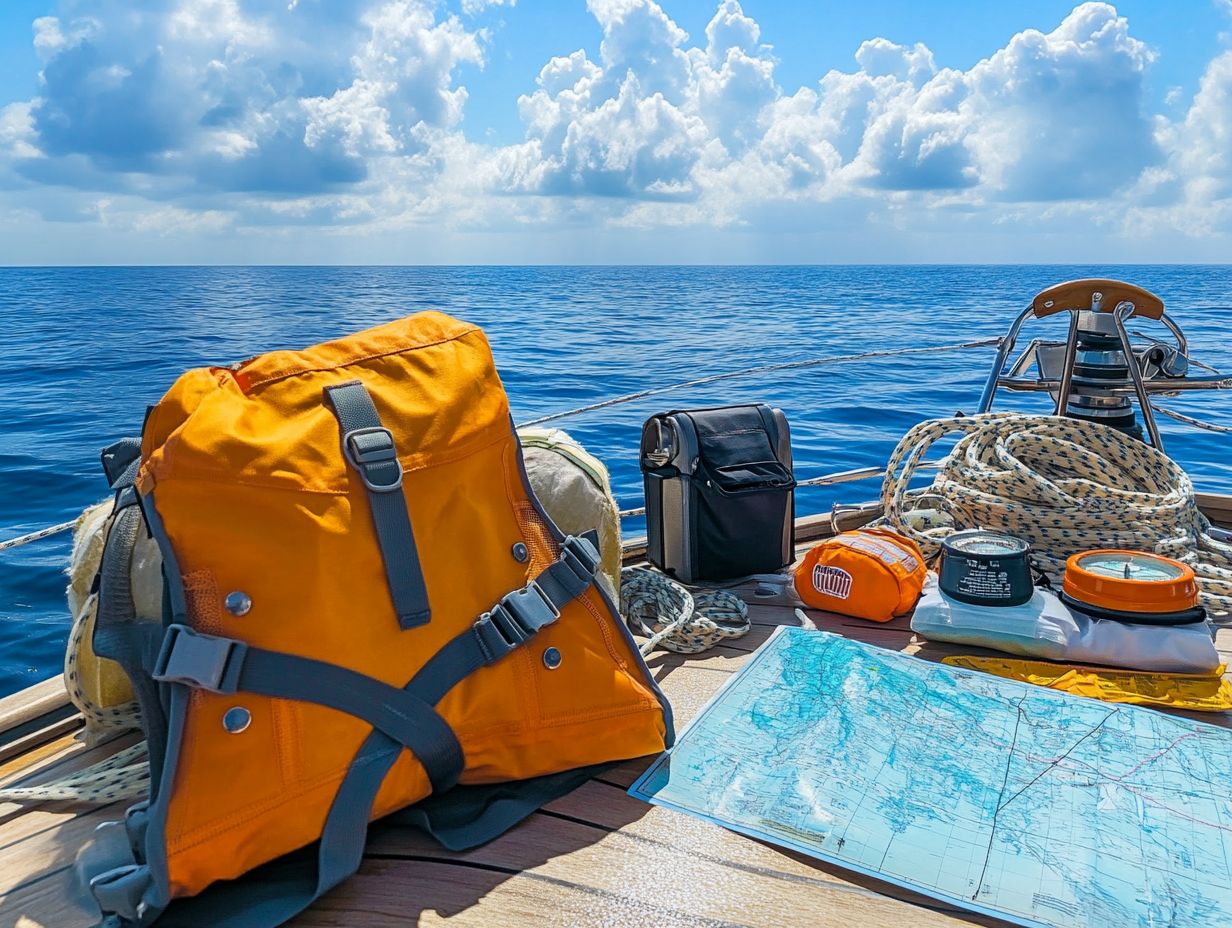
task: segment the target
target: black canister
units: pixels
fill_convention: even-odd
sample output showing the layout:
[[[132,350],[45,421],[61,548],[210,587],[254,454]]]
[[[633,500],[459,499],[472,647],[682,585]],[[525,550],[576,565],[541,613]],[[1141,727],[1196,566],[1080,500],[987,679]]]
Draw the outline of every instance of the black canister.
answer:
[[[1030,546],[1026,541],[1011,535],[979,529],[956,532],[943,540],[939,572],[939,585],[942,592],[954,600],[972,605],[1004,607],[1021,605],[1031,599],[1034,589],[1029,558]]]

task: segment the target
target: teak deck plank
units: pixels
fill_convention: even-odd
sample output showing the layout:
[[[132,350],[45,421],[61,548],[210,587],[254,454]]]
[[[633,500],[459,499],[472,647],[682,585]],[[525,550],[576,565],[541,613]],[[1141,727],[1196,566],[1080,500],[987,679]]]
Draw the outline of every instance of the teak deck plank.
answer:
[[[362,872],[293,923],[298,926],[441,924],[460,925],[673,925],[690,926],[820,924],[902,925],[907,919],[928,927],[970,920],[966,915],[905,892],[742,837],[717,826],[635,800],[624,791],[649,762],[644,758],[620,764],[484,847],[460,854],[449,853],[415,830],[375,825]],[[71,870],[75,851],[98,823],[120,817],[120,804],[92,811],[54,802],[0,820],[0,850],[7,864],[0,875],[0,923],[32,928],[86,928],[96,918]],[[684,725],[778,625],[799,623],[792,609],[758,603],[752,608],[753,628],[747,637],[695,657],[658,652],[649,663],[673,705],[678,726]],[[40,774],[61,773],[107,754],[113,745],[86,750],[67,738],[47,747]]]
[[[360,872],[292,922],[298,928],[389,928],[413,925],[548,927],[590,925],[639,928],[727,928],[797,924],[870,928],[1002,923],[967,913],[892,885],[744,837],[707,822],[634,799],[625,792],[650,761],[644,757],[617,764],[484,847],[451,854],[412,829],[375,824]],[[88,928],[98,916],[72,872],[78,848],[98,823],[121,818],[123,803],[95,809],[63,803],[0,803],[0,928]],[[647,662],[671,701],[679,731],[780,625],[807,625],[935,661],[950,654],[991,653],[916,640],[905,618],[880,625],[811,610],[801,615],[784,597],[757,598],[750,586],[735,589],[750,600],[751,632],[697,656],[658,651]],[[0,781],[34,782],[79,768],[136,740],[132,734],[90,749],[56,727],[47,727],[42,742],[7,761],[0,752]],[[67,705],[62,685],[55,679],[0,702],[0,734],[36,724],[42,714]],[[1232,664],[1232,629],[1218,631],[1219,652]],[[1228,714],[1202,714],[1201,721],[1232,727]],[[823,527],[819,518],[806,523],[810,536]]]
[[[624,792],[649,762],[644,758],[619,764],[486,846],[464,853],[449,853],[413,829],[375,825],[361,872],[293,923],[298,926],[467,925],[586,925],[775,926],[787,924],[899,926],[909,921],[924,926],[963,923],[996,924],[896,887],[742,837],[710,823],[635,800]],[[90,811],[55,802],[17,813],[13,804],[0,808],[0,850],[6,865],[0,872],[0,924],[36,928],[86,928],[95,918],[73,876],[71,864],[78,847],[98,823],[119,817],[120,804]],[[804,624],[793,608],[754,601],[750,634],[695,657],[657,651],[648,662],[672,703],[678,727],[682,728],[778,625]],[[804,621],[827,630],[934,659],[961,650],[916,642],[905,620],[876,625],[809,610]],[[65,737],[43,748],[36,779],[74,769],[130,741],[132,737],[90,750]]]
[[[0,735],[21,725],[39,718],[48,712],[62,706],[67,700],[61,678],[57,676],[33,685],[14,694],[0,699]]]

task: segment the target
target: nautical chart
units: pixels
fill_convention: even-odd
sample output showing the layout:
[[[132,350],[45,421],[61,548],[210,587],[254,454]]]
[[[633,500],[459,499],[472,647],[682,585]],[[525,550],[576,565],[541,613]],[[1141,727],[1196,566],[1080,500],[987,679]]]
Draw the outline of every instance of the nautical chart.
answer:
[[[1026,925],[1203,926],[1232,924],[1232,731],[1131,706],[1107,704],[925,661],[817,631],[782,627],[630,790],[636,796],[968,908]]]

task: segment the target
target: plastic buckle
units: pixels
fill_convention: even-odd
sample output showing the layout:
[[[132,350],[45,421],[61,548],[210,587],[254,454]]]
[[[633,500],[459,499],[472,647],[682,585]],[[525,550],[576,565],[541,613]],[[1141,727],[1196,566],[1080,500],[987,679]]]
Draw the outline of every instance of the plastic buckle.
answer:
[[[403,479],[403,469],[397,453],[392,434],[387,428],[376,426],[354,429],[345,433],[343,437],[344,454],[357,471],[368,490],[375,492],[390,492],[399,488]],[[378,482],[373,479],[376,474],[385,472],[391,465],[395,476],[391,482]]]
[[[247,645],[243,642],[199,633],[184,625],[174,624],[168,627],[151,677],[158,682],[180,683],[219,693],[235,692]]]
[[[115,915],[131,923],[140,924],[148,913],[149,905],[142,899],[153,882],[149,866],[128,864],[97,875],[89,880],[89,887],[103,913]]]
[[[588,540],[579,536],[571,535],[566,537],[561,546],[561,560],[565,562],[583,583],[589,584],[593,579],[601,563],[600,554],[594,545]]]
[[[513,614],[529,637],[545,626],[553,623],[560,617],[560,611],[543,590],[533,579],[525,586],[508,594],[499,603]]]
[[[537,583],[532,581],[524,587],[507,594],[490,610],[482,614],[475,624],[475,630],[485,654],[490,662],[502,657],[527,641],[543,627],[556,621],[560,614],[559,610]]]

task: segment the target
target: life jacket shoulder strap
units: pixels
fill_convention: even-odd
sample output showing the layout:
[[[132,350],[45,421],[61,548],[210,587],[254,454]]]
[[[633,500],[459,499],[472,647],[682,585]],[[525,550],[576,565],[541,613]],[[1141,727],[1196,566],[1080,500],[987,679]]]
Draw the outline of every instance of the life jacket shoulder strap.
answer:
[[[327,402],[339,422],[342,452],[350,466],[358,473],[366,492],[394,609],[401,628],[408,629],[427,624],[431,614],[428,595],[405,497],[402,491],[403,471],[392,434],[383,424],[371,396],[360,381],[355,380],[324,388]]]

